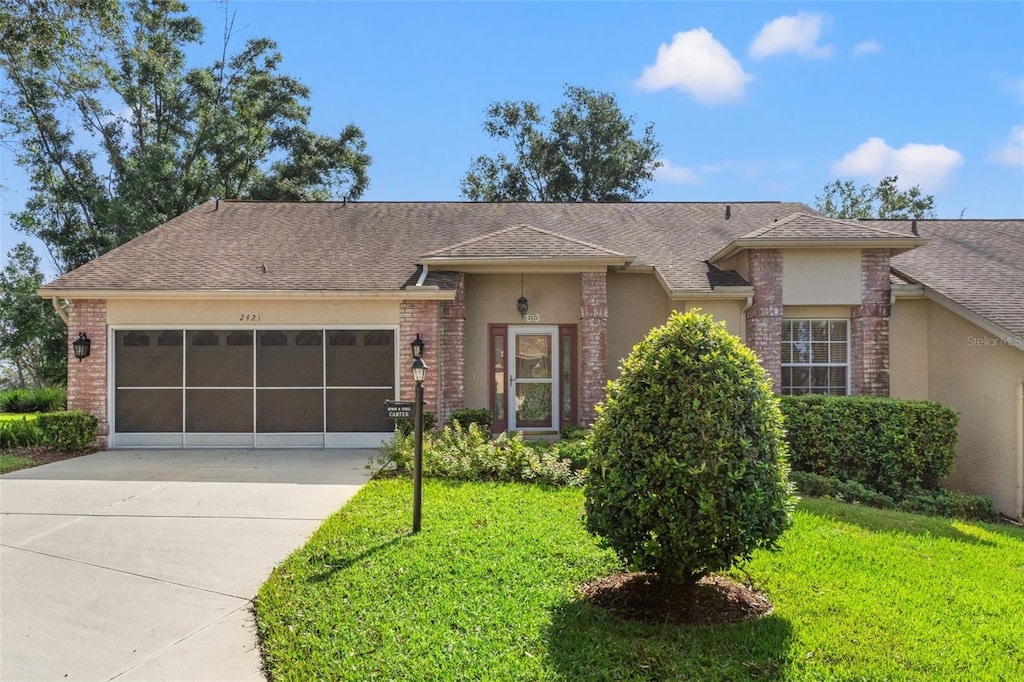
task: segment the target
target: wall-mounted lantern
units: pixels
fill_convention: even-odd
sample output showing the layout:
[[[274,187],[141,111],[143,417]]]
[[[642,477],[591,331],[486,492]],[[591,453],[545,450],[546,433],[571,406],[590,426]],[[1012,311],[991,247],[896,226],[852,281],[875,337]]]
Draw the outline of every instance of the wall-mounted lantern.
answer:
[[[521,317],[524,318],[529,309],[528,300],[524,295],[523,280],[523,275],[521,275],[521,295],[517,301],[516,308]]]
[[[75,357],[80,361],[90,355],[91,345],[91,341],[87,336],[85,332],[80,332],[78,339],[72,343]]]
[[[422,359],[423,355],[423,350],[425,346],[425,342],[421,339],[420,334],[417,333],[416,338],[412,343],[411,341],[412,355],[413,359]]]

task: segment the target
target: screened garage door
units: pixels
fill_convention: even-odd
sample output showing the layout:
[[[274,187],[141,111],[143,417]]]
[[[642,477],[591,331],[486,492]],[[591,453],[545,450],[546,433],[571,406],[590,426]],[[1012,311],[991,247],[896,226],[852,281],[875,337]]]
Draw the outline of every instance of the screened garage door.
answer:
[[[396,397],[395,329],[119,329],[114,331],[113,445],[120,447],[147,446],[336,447],[377,445],[392,433],[394,423],[384,416],[383,401]]]

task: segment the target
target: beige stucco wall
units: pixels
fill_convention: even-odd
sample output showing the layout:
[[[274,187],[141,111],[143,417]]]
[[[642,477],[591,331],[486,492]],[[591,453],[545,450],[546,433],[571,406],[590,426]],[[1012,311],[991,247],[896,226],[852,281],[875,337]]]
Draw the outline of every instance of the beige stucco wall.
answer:
[[[665,290],[653,273],[617,273],[608,275],[607,283],[608,309],[607,373],[609,378],[617,378],[621,361],[644,336],[654,327],[664,324],[672,309],[671,302]]]
[[[345,325],[384,324],[396,326],[399,322],[399,300],[303,300],[299,299],[203,300],[110,299],[107,308],[108,325],[185,325],[262,326],[310,324],[316,326],[340,324]]]
[[[717,321],[725,321],[728,332],[745,341],[746,334],[743,310],[746,303],[745,299],[733,299],[731,300],[676,301],[673,309],[685,312],[698,309],[704,314],[710,315]]]
[[[828,250],[824,249],[787,249],[783,252],[783,305],[834,305],[838,304],[857,305],[861,304],[861,253],[859,249]]]
[[[470,408],[489,407],[489,373],[488,324],[527,324],[516,311],[516,302],[522,293],[529,300],[529,312],[539,314],[540,320],[528,324],[539,325],[580,324],[580,274],[528,274],[522,280],[518,274],[501,275],[467,274],[465,285],[466,320],[465,325],[465,407]]]
[[[1020,391],[1024,376],[1024,338],[999,338],[935,303],[928,302],[928,399],[947,404],[960,414],[958,456],[948,481],[949,486],[965,491],[990,496],[998,511],[1017,518],[1021,515],[1021,489],[1023,476],[1019,438],[1021,414]]]
[[[928,366],[929,356],[928,309],[934,304],[924,299],[897,299],[891,310],[890,323],[890,356],[889,360],[891,397],[910,399],[928,399]]]

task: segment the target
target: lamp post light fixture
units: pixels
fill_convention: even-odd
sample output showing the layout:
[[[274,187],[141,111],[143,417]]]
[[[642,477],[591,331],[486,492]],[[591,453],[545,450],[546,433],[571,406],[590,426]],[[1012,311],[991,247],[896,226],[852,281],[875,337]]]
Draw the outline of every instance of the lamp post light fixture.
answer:
[[[78,339],[72,343],[75,357],[80,361],[90,355],[91,345],[91,341],[87,336],[85,332],[80,332]]]
[[[423,383],[426,377],[427,367],[422,357],[425,344],[417,333],[417,339],[411,344],[413,353],[412,375],[416,384],[413,410],[414,422],[413,505],[413,519],[412,530],[414,534],[419,532],[421,528],[422,502],[422,459],[423,437]]]

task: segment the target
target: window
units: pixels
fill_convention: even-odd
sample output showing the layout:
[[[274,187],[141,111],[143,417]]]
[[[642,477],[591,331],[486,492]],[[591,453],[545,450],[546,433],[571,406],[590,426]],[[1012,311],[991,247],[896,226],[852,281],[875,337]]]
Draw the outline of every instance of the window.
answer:
[[[781,373],[782,377],[781,393],[785,395],[812,394],[845,395],[849,392],[849,320],[832,320],[784,319],[782,323]]]

